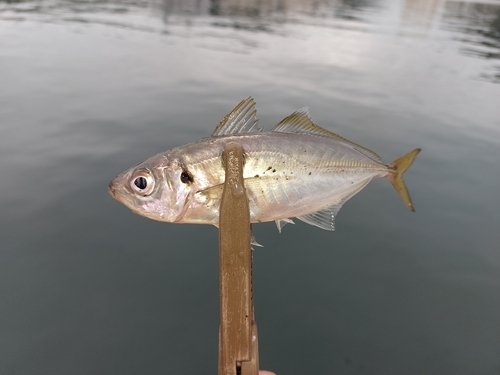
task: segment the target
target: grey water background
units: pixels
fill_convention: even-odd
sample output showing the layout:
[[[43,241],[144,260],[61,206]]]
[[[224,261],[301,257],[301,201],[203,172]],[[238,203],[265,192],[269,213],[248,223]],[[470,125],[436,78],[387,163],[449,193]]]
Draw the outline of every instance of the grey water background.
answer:
[[[500,374],[500,2],[354,0],[308,1],[41,1],[0,1],[0,374],[205,374],[217,372],[218,316],[218,235],[216,227],[159,223],[135,215],[108,195],[107,186],[112,177],[151,155],[209,135],[220,119],[245,97],[254,96],[261,125],[268,129],[294,110],[308,105],[314,122],[376,152],[389,162],[418,146],[424,149],[405,176],[417,213],[409,213],[386,179],[376,180],[346,204],[338,215],[335,232],[327,232],[300,222],[278,233],[273,222],[254,226],[254,235],[265,246],[254,251],[255,303],[259,334],[261,368],[284,374]]]

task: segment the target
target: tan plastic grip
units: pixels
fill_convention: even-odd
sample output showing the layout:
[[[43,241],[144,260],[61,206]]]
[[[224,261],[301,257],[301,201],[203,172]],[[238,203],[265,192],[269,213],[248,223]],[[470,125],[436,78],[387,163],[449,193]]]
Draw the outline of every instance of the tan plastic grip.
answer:
[[[254,319],[252,276],[252,261],[250,215],[246,191],[244,186],[243,171],[243,151],[240,144],[232,142],[226,145],[223,156],[226,176],[220,205],[219,238],[220,294],[219,368],[218,375],[234,375],[238,372],[242,375],[258,375],[258,344],[257,329]]]

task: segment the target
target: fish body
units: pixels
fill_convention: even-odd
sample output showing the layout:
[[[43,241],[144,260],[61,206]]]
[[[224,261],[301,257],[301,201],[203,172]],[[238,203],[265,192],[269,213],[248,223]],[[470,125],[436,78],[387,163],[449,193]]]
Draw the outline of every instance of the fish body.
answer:
[[[263,132],[257,125],[255,103],[251,97],[242,102],[219,123],[211,137],[158,154],[135,166],[118,176],[110,183],[109,190],[112,196],[136,213],[156,220],[177,223],[213,224],[219,226],[219,209],[225,177],[225,171],[222,157],[225,145],[230,142],[237,142],[242,146],[244,154],[243,177],[249,203],[251,223],[276,221],[279,230],[294,217],[326,230],[334,230],[334,220],[342,204],[358,192],[374,178],[386,177],[391,181],[409,209],[414,210],[401,176],[420,150],[416,149],[388,166],[375,153],[324,129],[314,124],[310,118],[307,109],[300,110],[285,118],[269,132]]]

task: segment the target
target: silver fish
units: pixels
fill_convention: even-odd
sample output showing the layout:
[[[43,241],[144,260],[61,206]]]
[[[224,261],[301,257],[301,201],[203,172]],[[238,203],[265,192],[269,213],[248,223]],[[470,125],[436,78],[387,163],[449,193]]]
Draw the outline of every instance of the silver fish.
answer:
[[[219,226],[219,209],[225,175],[222,155],[226,142],[241,143],[244,153],[243,175],[247,192],[252,223],[275,221],[279,230],[294,217],[325,230],[334,230],[334,220],[343,204],[367,185],[373,178],[386,177],[392,184],[409,210],[414,210],[402,176],[421,149],[416,149],[390,164],[384,164],[377,154],[314,124],[309,116],[307,107],[295,112],[281,121],[269,132],[264,132],[257,125],[255,103],[251,97],[237,104],[233,111],[223,118],[210,137],[156,155],[117,176],[109,185],[110,194],[137,214],[156,220],[175,223],[211,224]]]

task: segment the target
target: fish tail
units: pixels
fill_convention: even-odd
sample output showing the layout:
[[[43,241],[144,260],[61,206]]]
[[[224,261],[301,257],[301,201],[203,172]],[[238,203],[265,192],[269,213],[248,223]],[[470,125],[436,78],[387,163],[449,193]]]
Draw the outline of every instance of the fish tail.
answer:
[[[395,189],[402,199],[407,208],[411,211],[414,212],[413,204],[412,203],[408,191],[404,182],[402,178],[403,173],[410,167],[418,153],[422,150],[417,148],[389,164],[389,172],[386,177],[391,183]]]

